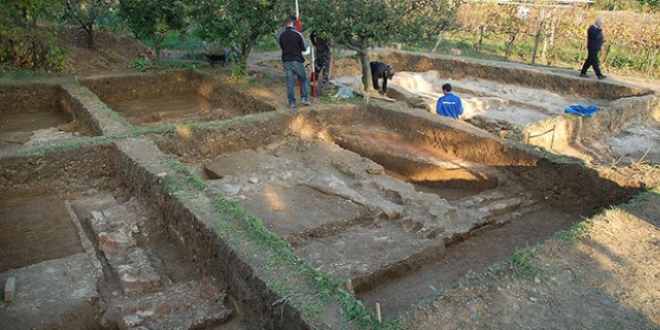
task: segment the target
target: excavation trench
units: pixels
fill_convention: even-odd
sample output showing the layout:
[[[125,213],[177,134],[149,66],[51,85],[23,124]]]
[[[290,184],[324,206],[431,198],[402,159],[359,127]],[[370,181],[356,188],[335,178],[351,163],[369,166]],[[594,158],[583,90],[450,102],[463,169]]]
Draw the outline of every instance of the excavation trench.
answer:
[[[133,125],[146,126],[225,120],[250,114],[276,110],[273,106],[241,91],[224,76],[211,77],[193,70],[162,74],[145,74],[110,76],[90,78],[83,81],[84,85],[88,87],[104,102],[112,109],[122,115]]]
[[[0,280],[4,284],[11,276],[17,281],[13,302],[0,302],[0,323],[11,329],[129,329],[137,327],[156,329],[284,329],[283,323],[299,329],[304,324],[296,313],[286,306],[273,306],[278,297],[270,293],[258,276],[250,275],[251,271],[199,218],[168,193],[161,180],[142,163],[147,158],[150,164],[163,155],[148,141],[123,141],[116,144],[94,145],[45,155],[0,157]]]
[[[68,91],[56,85],[38,84],[15,84],[0,86],[0,142],[0,150],[26,148],[75,141],[86,135],[100,135],[100,130],[97,123],[93,121],[87,112],[77,105]]]
[[[416,302],[438,295],[429,287],[449,289],[470,271],[480,272],[493,263],[505,260],[518,249],[541,241],[610,205],[626,201],[639,191],[602,178],[596,172],[576,163],[551,161],[520,145],[493,137],[466,124],[451,121],[426,113],[415,112],[395,106],[365,108],[350,106],[343,109],[267,115],[253,119],[260,123],[258,130],[252,122],[237,123],[228,129],[196,131],[189,134],[156,138],[161,149],[176,156],[207,180],[218,192],[242,205],[248,213],[260,217],[267,228],[292,244],[297,254],[321,270],[340,277],[350,278],[357,295],[372,305],[378,301],[390,317],[396,317]]]
[[[378,52],[375,57],[395,67],[397,73],[388,84],[388,96],[420,111],[435,113],[437,100],[443,95],[442,87],[446,82],[452,85],[454,94],[461,98],[464,110],[461,120],[500,136],[514,138],[524,143],[542,147],[556,153],[580,157],[609,158],[599,142],[590,145],[593,140],[606,140],[625,131],[635,139],[647,139],[641,132],[640,127],[647,133],[656,127],[659,116],[658,97],[654,91],[609,79],[602,81],[580,78],[575,73],[558,70],[543,70],[533,67],[492,62],[395,52]],[[361,89],[359,65],[352,59],[340,59],[335,74],[335,83]],[[592,117],[564,114],[564,110],[572,105],[597,106],[599,111]]]

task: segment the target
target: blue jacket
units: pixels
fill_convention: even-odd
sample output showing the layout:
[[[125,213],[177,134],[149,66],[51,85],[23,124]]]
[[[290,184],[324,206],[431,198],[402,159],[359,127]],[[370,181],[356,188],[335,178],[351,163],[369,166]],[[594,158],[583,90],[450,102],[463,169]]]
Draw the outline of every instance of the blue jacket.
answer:
[[[439,98],[437,103],[436,112],[439,115],[441,115],[455,119],[458,119],[459,115],[463,114],[463,109],[462,104],[460,98],[459,98],[451,93],[447,93],[447,94]]]

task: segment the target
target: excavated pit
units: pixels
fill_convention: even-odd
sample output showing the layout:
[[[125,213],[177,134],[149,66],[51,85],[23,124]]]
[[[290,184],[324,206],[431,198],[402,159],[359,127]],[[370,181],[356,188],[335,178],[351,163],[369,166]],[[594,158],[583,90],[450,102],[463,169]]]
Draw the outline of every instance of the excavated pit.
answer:
[[[442,84],[452,83],[454,93],[462,98],[465,112],[460,119],[502,137],[511,137],[525,143],[541,147],[556,153],[588,158],[599,151],[589,145],[591,140],[602,140],[638,126],[652,129],[657,126],[659,106],[657,93],[645,88],[621,82],[611,77],[603,81],[578,77],[577,72],[517,64],[389,51],[379,51],[374,54],[373,59],[387,63],[398,71],[389,84],[387,96],[420,110],[435,113],[437,100],[442,94]],[[335,83],[361,89],[359,62],[352,57],[335,61]],[[596,105],[600,108],[594,117],[584,117],[564,113],[565,108],[575,104],[584,105]]]
[[[461,119],[481,128],[492,131],[499,129],[512,129],[561,115],[566,108],[574,104],[590,105],[594,104],[602,108],[610,103],[606,100],[577,96],[567,93],[553,92],[538,88],[534,88],[507,83],[494,79],[482,79],[470,77],[455,77],[441,76],[438,70],[425,72],[398,72],[388,85],[388,96],[407,103],[411,106],[435,113],[438,98],[443,96],[442,87],[444,83],[451,83],[454,94],[461,98],[464,110]],[[361,78],[357,76],[336,78],[336,83],[343,85],[348,85],[355,88],[361,84]]]
[[[11,149],[18,149],[42,145],[69,142],[78,139],[84,135],[100,135],[98,127],[91,121],[88,113],[74,102],[70,94],[59,86],[43,84],[14,84],[14,85],[0,85],[0,146],[0,150]]]
[[[109,76],[86,79],[83,83],[88,87],[105,103],[123,116],[133,125],[152,126],[171,123],[176,124],[196,122],[224,120],[254,113],[265,112],[276,110],[273,106],[254,97],[241,92],[239,88],[229,82],[227,76],[211,77],[193,70],[173,73]]]
[[[153,329],[227,329],[284,328],[272,325],[274,320],[263,314],[275,309],[258,277],[245,275],[249,270],[220,242],[218,237],[205,232],[198,219],[169,195],[157,176],[146,171],[133,156],[137,154],[152,159],[159,156],[144,143],[127,141],[116,144],[95,145],[44,155],[25,156],[0,154],[0,282],[3,286],[8,278],[15,277],[16,289],[12,302],[0,301],[0,323],[3,329],[132,329],[143,327]],[[277,315],[284,323],[295,324],[286,308],[277,306]]]
[[[292,244],[297,254],[319,269],[340,277],[350,278],[357,295],[371,305],[378,301],[388,317],[396,317],[421,300],[432,298],[429,286],[449,288],[470,271],[479,272],[497,261],[505,260],[518,249],[541,241],[608,206],[626,201],[638,192],[638,188],[627,188],[602,178],[594,171],[577,164],[550,161],[520,145],[493,137],[464,123],[447,121],[429,114],[393,107],[372,106],[276,115],[260,119],[258,130],[253,123],[237,123],[224,130],[196,131],[156,138],[162,151],[175,155],[226,197],[237,201],[248,213],[260,217],[267,228]]]

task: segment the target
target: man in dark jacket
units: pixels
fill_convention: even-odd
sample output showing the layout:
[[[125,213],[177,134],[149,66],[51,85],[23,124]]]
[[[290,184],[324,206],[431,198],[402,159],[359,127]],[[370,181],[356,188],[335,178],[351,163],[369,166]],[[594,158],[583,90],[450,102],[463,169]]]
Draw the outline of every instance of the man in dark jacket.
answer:
[[[301,33],[295,30],[293,26],[296,20],[296,16],[289,16],[285,21],[285,30],[277,37],[282,51],[282,60],[284,69],[286,74],[287,96],[289,105],[291,109],[295,109],[296,101],[294,91],[294,86],[296,78],[300,79],[301,86],[301,103],[304,105],[309,105],[307,87],[308,83],[305,68],[303,64],[305,60],[303,54],[307,48],[307,44]]]
[[[588,55],[586,60],[582,68],[581,72],[580,77],[588,77],[587,71],[592,65],[598,79],[603,79],[607,77],[602,74],[600,70],[598,54],[604,42],[604,37],[602,31],[602,25],[603,21],[601,18],[597,18],[594,24],[590,26],[587,33],[588,37],[587,45]]]
[[[387,91],[387,80],[392,78],[395,73],[392,67],[382,62],[370,62],[370,67],[372,78],[373,85],[374,89],[378,91],[381,94],[385,95]],[[380,91],[378,80],[382,78],[383,80],[383,87]]]

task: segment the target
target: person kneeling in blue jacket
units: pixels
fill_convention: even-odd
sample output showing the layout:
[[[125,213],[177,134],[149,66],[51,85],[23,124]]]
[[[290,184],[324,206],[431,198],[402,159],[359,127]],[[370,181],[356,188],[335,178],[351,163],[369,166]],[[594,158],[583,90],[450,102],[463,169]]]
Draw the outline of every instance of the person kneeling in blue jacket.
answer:
[[[461,114],[463,114],[463,109],[461,99],[450,92],[453,90],[451,85],[447,83],[442,86],[442,88],[444,95],[438,99],[436,110],[436,114],[456,119],[458,119]]]

